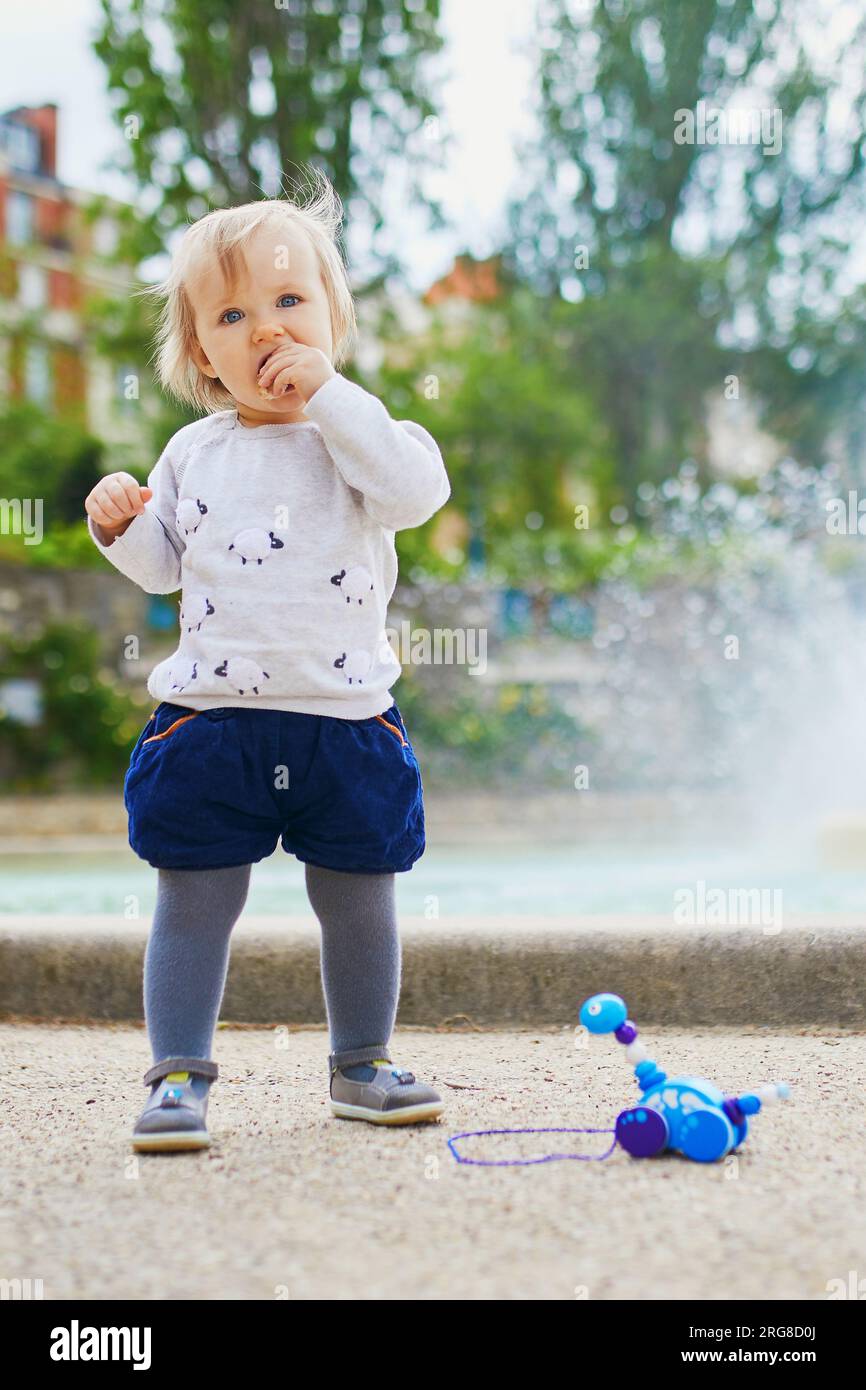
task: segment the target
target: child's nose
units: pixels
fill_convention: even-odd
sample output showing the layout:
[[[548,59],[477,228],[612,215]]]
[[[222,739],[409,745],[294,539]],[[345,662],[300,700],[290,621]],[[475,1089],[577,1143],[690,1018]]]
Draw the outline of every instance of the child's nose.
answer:
[[[264,323],[257,328],[254,334],[254,341],[257,343],[273,341],[280,338],[290,338],[284,326],[278,323]]]

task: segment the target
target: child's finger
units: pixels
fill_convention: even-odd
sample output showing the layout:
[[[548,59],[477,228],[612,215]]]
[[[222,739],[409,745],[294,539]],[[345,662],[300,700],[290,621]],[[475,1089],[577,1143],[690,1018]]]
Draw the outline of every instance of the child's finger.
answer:
[[[300,345],[294,344],[289,344],[274,350],[262,367],[258,375],[258,384],[267,387],[269,379],[285,365],[288,359],[294,359],[300,350]]]
[[[89,513],[95,523],[107,529],[113,529],[117,527],[121,521],[126,519],[111,515],[106,512],[104,508],[95,503],[89,508]]]
[[[279,371],[274,378],[270,388],[273,395],[278,396],[289,390],[294,389],[294,383],[292,379],[296,371],[296,367],[288,367]]]
[[[106,479],[104,486],[110,498],[120,509],[121,518],[136,514],[144,508],[140,496],[140,485],[130,475],[118,474]]]
[[[144,512],[144,500],[141,496],[140,485],[136,483],[134,486],[128,488],[126,493],[128,509],[128,515],[138,515]]]
[[[117,508],[107,499],[95,496],[87,503],[86,510],[93,520],[102,526],[113,528],[117,526],[126,519],[125,515],[120,515]]]
[[[104,517],[108,520],[109,524],[116,524],[126,518],[128,512],[108,489],[104,487],[95,495],[94,502]]]
[[[259,374],[257,380],[258,385],[264,389],[267,389],[273,376],[279,368],[280,363],[275,363],[270,360],[264,365]]]
[[[144,511],[144,504],[152,495],[152,490],[142,485],[130,475],[120,474],[117,479],[123,486],[129,509],[127,514],[138,515]]]
[[[114,525],[137,513],[142,507],[139,496],[138,484],[128,475],[113,475],[103,480],[95,495],[95,499]]]

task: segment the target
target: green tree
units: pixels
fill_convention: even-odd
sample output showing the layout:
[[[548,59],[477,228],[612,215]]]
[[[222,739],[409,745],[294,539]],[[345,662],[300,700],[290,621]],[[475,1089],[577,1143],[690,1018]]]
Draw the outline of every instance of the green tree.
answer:
[[[817,41],[806,0],[586,0],[538,0],[540,135],[524,149],[526,195],[511,206],[508,263],[535,287],[575,304],[573,361],[595,379],[617,442],[619,471],[629,494],[642,477],[659,478],[688,453],[704,459],[704,392],[730,371],[748,377],[754,353],[762,348],[761,376],[780,393],[770,405],[771,424],[783,420],[803,385],[796,363],[789,373],[769,367],[768,353],[783,359],[810,335],[831,376],[835,365],[822,340],[841,317],[861,322],[861,305],[848,284],[851,239],[862,218],[866,82],[866,20],[854,16],[834,64]],[[701,102],[704,112],[735,108],[769,115],[756,143],[690,143],[685,113],[696,113]]]
[[[551,304],[525,288],[504,286],[502,297],[491,304],[466,306],[462,322],[455,326],[448,311],[433,314],[429,332],[408,343],[395,341],[374,384],[396,418],[411,416],[430,431],[443,452],[452,488],[450,503],[470,522],[474,559],[503,580],[566,589],[594,576],[608,555],[610,538],[605,514],[618,495],[612,437],[601,416],[587,375],[577,372],[564,350],[572,341],[557,322]],[[427,527],[398,535],[401,565],[424,564]],[[575,505],[589,504],[592,526],[582,532],[575,529]],[[467,556],[454,561],[461,569]]]
[[[102,666],[100,635],[93,629],[78,623],[51,622],[35,639],[5,636],[0,643],[0,663],[5,677],[35,680],[41,689],[42,718],[38,725],[21,724],[7,715],[0,715],[0,776],[5,787],[53,792],[65,786],[115,785],[123,773],[143,720],[141,708],[118,686],[115,673]]]
[[[80,521],[83,509],[83,499],[98,475],[103,453],[103,444],[70,418],[47,415],[40,406],[28,401],[5,402],[0,415],[0,496],[7,498],[39,497],[43,500],[45,526]]]
[[[425,196],[413,168],[435,161],[440,143],[436,129],[424,124],[436,114],[422,76],[422,60],[440,51],[439,0],[282,0],[278,3],[252,4],[242,0],[142,0],[102,0],[102,23],[93,48],[104,63],[117,117],[128,138],[129,166],[154,210],[146,218],[150,253],[161,250],[167,234],[210,209],[278,195],[294,166],[309,162],[323,168],[339,191],[350,217],[362,209],[371,220],[374,238],[385,223],[379,197],[391,159],[398,158],[409,176],[408,199],[428,207],[434,227],[443,225],[440,206]],[[383,257],[383,273],[395,273],[399,263],[393,253]]]
[[[22,509],[22,525],[42,527],[38,543],[28,543],[11,522],[0,535],[0,559],[8,563],[35,566],[92,564],[97,551],[82,524],[84,520],[83,500],[101,473],[109,470],[104,462],[104,445],[70,416],[50,416],[31,401],[6,402],[0,410],[0,498],[23,505],[28,498],[33,509],[28,520]]]

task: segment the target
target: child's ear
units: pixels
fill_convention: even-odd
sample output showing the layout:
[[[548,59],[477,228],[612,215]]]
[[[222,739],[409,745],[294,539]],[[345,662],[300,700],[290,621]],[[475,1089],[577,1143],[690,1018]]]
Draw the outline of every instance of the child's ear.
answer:
[[[195,364],[203,374],[216,379],[218,375],[216,369],[212,365],[197,340],[195,340],[191,349],[191,357]]]

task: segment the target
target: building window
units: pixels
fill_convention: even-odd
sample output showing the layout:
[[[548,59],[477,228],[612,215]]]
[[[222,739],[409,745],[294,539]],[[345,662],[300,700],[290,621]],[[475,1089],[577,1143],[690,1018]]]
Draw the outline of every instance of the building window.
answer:
[[[51,388],[49,355],[47,345],[37,342],[30,342],[25,345],[24,358],[24,386],[27,399],[38,404],[46,404],[50,402]]]
[[[28,309],[36,309],[44,307],[47,302],[47,276],[45,270],[41,267],[27,263],[23,263],[18,265],[18,298],[21,305]]]
[[[41,142],[38,130],[9,121],[0,123],[0,144],[14,169],[28,173],[39,173],[41,163]]]
[[[13,245],[28,245],[34,240],[34,202],[28,195],[17,190],[9,190],[7,194],[6,242]]]
[[[118,247],[119,235],[117,224],[112,220],[106,217],[101,217],[94,223],[92,238],[93,249],[97,255],[107,257],[114,255]]]

